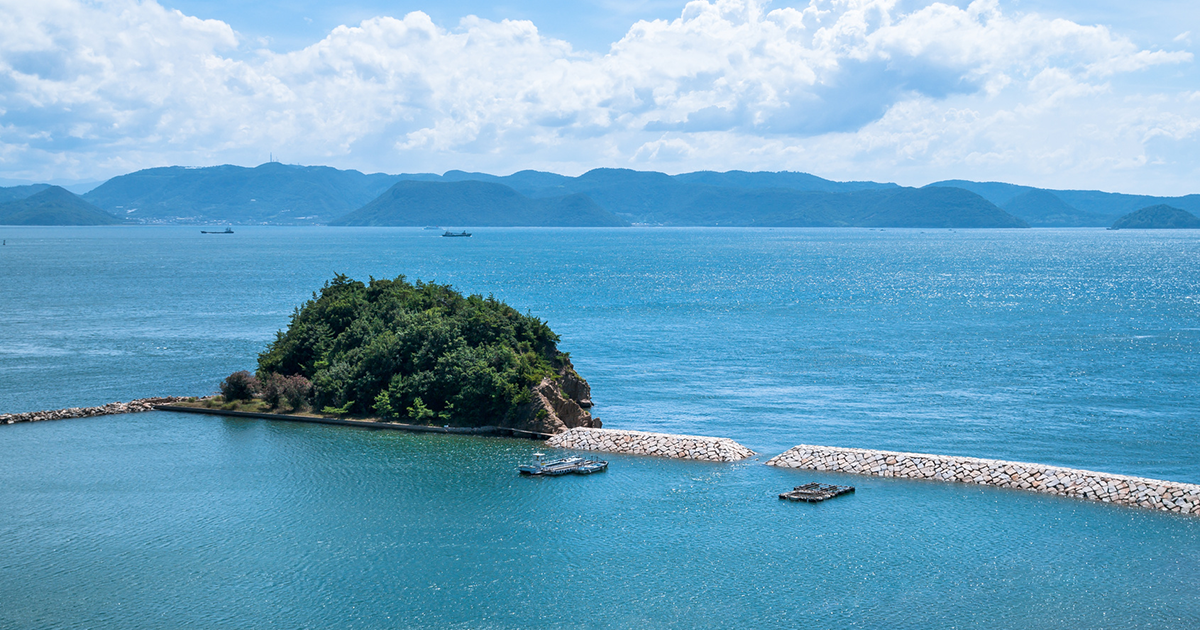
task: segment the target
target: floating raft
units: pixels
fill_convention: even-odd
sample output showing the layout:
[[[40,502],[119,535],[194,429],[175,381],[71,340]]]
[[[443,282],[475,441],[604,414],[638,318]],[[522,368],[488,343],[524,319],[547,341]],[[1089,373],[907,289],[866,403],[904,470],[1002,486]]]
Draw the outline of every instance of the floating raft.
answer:
[[[818,502],[855,491],[854,486],[840,486],[813,482],[795,487],[792,491],[779,494],[779,499],[785,499],[793,501],[802,501],[811,503]]]
[[[534,464],[520,466],[519,471],[521,475],[538,476],[556,476],[568,474],[590,474],[606,470],[608,463],[602,460],[587,460],[580,457],[571,457],[547,461],[541,461],[540,455]]]

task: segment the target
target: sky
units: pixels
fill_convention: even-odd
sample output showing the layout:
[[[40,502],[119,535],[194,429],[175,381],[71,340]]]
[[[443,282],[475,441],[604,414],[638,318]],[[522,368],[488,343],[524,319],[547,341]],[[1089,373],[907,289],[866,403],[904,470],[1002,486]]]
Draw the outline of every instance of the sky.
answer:
[[[1189,0],[966,0],[938,2],[923,0],[590,0],[572,3],[543,0],[352,0],[348,2],[187,0],[0,0],[0,184],[24,181],[90,181],[157,166],[256,165],[269,160],[391,173],[465,170],[504,174],[531,168],[575,175],[600,166],[680,173],[699,170],[806,171],[829,179],[890,181],[913,186],[953,178],[1170,196],[1200,192],[1200,71],[1193,50],[1200,37],[1200,3]]]

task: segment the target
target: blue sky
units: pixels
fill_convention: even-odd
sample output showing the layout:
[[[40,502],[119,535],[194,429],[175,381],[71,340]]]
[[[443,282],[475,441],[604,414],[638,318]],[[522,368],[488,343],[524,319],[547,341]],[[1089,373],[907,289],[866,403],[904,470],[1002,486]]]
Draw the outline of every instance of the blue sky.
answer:
[[[285,162],[389,172],[478,170],[502,174],[528,168],[575,174],[600,166],[681,172],[704,169],[798,170],[834,179],[868,179],[914,185],[953,178],[1158,194],[1200,193],[1200,73],[1192,50],[1200,32],[1200,3],[1018,0],[810,0],[774,3],[751,0],[596,0],[566,4],[531,0],[358,1],[349,3],[97,0],[0,0],[0,180],[96,180],[154,165],[260,164],[273,154]]]

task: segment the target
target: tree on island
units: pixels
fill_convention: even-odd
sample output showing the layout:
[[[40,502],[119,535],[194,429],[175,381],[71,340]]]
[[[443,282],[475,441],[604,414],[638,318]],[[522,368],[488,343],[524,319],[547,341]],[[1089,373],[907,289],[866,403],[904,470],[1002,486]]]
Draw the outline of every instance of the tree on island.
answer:
[[[444,284],[371,279],[366,284],[339,274],[293,314],[289,325],[259,357],[258,380],[262,383],[280,382],[281,378],[302,377],[311,382],[312,407],[334,413],[362,415],[419,423],[464,426],[499,426],[551,433],[578,426],[598,426],[586,409],[591,406],[589,386],[574,370],[567,354],[558,352],[558,338],[542,320],[522,313],[493,297],[465,296]]]
[[[219,388],[224,398],[227,402],[251,400],[259,391],[260,387],[258,379],[248,371],[242,370],[233,373],[221,382]]]

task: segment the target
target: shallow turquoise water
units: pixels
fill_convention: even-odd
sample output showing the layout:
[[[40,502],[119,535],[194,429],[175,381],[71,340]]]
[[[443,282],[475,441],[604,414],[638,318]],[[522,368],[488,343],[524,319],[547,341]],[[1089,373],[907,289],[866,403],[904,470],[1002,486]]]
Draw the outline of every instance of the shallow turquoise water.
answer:
[[[524,441],[432,436],[152,413],[0,428],[0,628],[346,627],[798,627],[1126,628],[1200,626],[1200,520],[995,489],[784,471],[750,463],[720,465],[613,456],[609,473],[579,479],[521,480],[513,471],[539,445]],[[982,231],[856,230],[486,230],[469,239],[440,239],[429,231],[396,229],[242,228],[232,237],[201,237],[195,228],[0,228],[0,412],[92,404],[147,395],[205,393],[233,369],[247,368],[295,307],[333,273],[432,279],[500,297],[549,321],[592,388],[606,426],[730,436],[769,456],[801,442],[1007,458],[1199,483],[1200,235],[1089,230]],[[774,494],[807,479],[854,484],[855,495],[812,506],[779,502]]]

